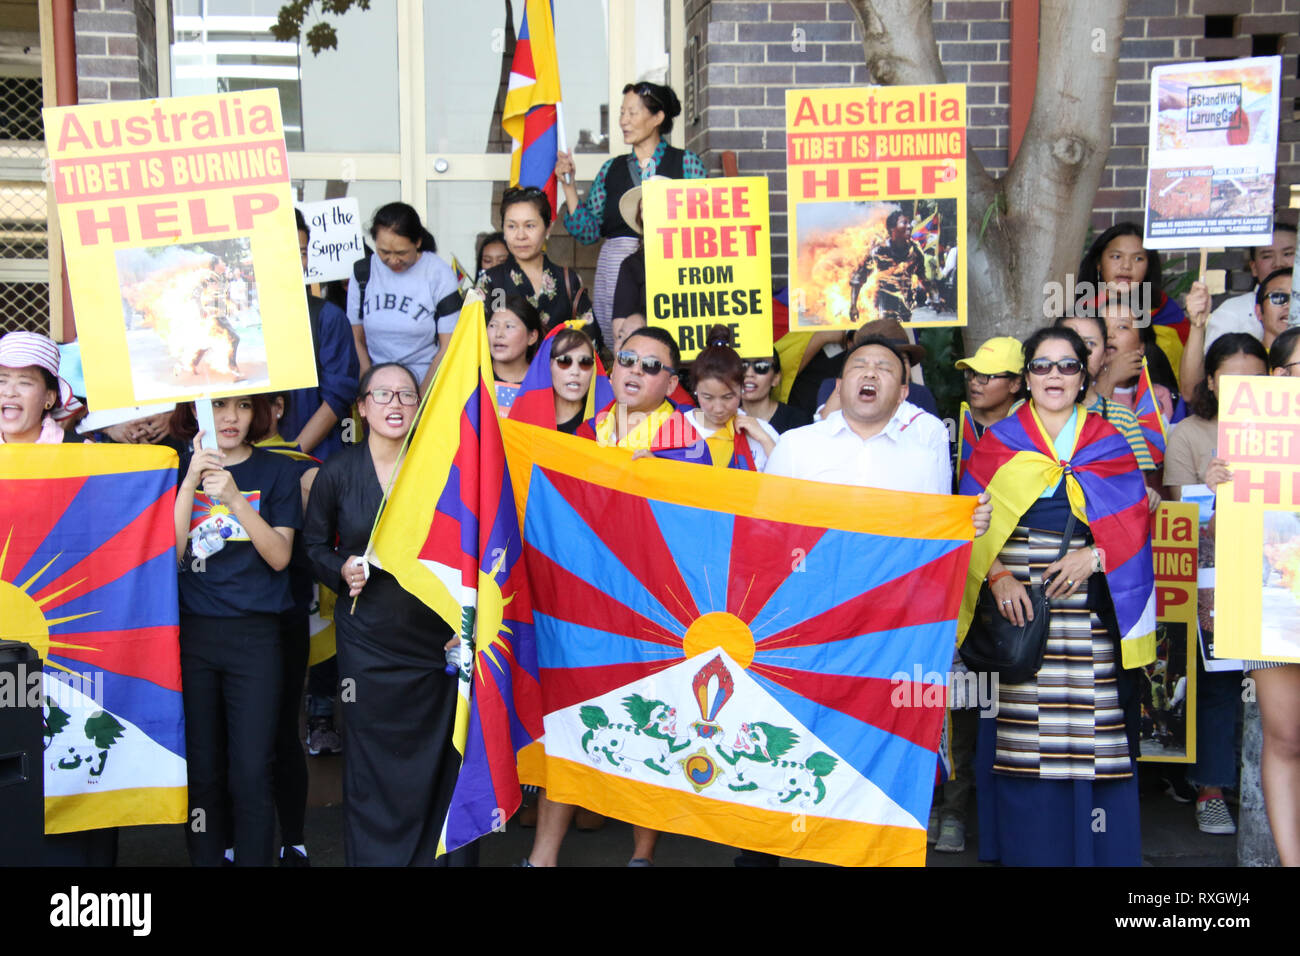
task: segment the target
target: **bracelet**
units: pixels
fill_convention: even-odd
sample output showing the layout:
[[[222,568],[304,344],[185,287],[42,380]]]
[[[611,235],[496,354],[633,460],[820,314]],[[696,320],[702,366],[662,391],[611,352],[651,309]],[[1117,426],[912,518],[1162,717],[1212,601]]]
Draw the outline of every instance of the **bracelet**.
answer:
[[[1005,570],[994,575],[989,576],[987,579],[990,586],[999,580],[1005,577],[1011,576],[1011,571]]]
[[[1094,546],[1091,550],[1094,561],[1093,573],[1095,573],[1104,571],[1102,556],[1100,550]]]

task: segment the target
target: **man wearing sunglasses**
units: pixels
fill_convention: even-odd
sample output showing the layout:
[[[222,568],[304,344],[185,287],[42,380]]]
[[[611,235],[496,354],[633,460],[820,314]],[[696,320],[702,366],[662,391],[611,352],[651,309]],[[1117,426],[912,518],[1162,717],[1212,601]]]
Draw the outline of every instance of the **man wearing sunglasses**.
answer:
[[[1269,276],[1277,270],[1293,267],[1296,249],[1296,226],[1287,223],[1275,222],[1271,245],[1250,248],[1248,262],[1248,269],[1256,285],[1252,291],[1228,298],[1210,316],[1205,331],[1203,354],[1220,335],[1230,332],[1244,332],[1259,336],[1259,327],[1255,324],[1258,317],[1255,310],[1257,294]]]
[[[661,327],[643,327],[630,333],[617,353],[609,377],[615,400],[580,426],[575,434],[608,445],[680,460],[696,460],[704,454],[705,443],[686,419],[682,411],[668,396],[677,389],[680,353],[671,335]]]
[[[1285,268],[1276,270],[1267,276],[1257,291],[1255,311],[1261,327],[1261,340],[1266,350],[1270,348],[1274,340],[1287,329],[1291,298],[1293,268]]]

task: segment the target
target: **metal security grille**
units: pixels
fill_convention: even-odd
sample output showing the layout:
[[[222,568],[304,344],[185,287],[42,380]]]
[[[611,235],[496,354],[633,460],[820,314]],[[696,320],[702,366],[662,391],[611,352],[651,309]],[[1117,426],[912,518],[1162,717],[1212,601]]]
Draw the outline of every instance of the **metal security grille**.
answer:
[[[42,106],[42,82],[40,77],[23,77],[5,76],[0,78],[0,101],[4,106],[0,116],[0,141],[43,141]]]
[[[0,282],[0,334],[18,330],[25,330],[50,334],[48,284],[41,282]]]
[[[47,192],[43,183],[7,182],[0,184],[0,259],[44,260],[48,255],[46,211],[47,207]]]

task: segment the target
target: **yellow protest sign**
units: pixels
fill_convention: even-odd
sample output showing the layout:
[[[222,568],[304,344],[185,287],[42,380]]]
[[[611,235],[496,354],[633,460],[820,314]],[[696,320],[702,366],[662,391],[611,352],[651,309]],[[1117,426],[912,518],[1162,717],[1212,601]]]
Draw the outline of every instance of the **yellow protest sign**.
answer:
[[[45,128],[90,406],[101,410],[166,401],[309,387],[316,380],[278,93],[271,89],[229,94],[133,101],[45,109]]]
[[[1217,561],[1215,600],[1215,652],[1224,657],[1300,662],[1300,379],[1284,377],[1253,377],[1223,376],[1219,381],[1220,408],[1217,456],[1227,461],[1233,477],[1216,488]]]
[[[667,329],[675,338],[684,360],[693,359],[706,344],[705,338],[710,327],[718,323],[729,327],[733,345],[743,356],[760,357],[772,355],[772,296],[768,188],[766,177],[739,177],[702,180],[647,180],[641,188],[645,243],[647,323]]]
[[[965,256],[958,251],[966,236],[966,91],[963,83],[928,86],[787,90],[786,101],[791,330],[854,328],[874,319],[895,319],[909,325],[946,326],[967,324]]]
[[[1157,641],[1156,660],[1142,668],[1141,761],[1186,763],[1195,761],[1196,668],[1194,655],[1197,647],[1198,507],[1194,503],[1166,501],[1161,503],[1153,522],[1152,541],[1157,602]]]

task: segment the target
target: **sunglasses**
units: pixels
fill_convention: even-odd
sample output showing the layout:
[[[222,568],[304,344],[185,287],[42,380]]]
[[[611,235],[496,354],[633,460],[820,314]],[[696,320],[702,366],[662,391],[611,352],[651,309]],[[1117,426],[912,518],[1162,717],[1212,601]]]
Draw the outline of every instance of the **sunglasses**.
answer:
[[[657,358],[652,356],[641,356],[630,350],[624,350],[617,353],[616,358],[617,364],[623,368],[630,369],[638,365],[643,373],[650,376],[654,376],[665,370],[671,375],[675,374],[675,370],[665,364]]]
[[[1054,367],[1064,376],[1071,376],[1079,373],[1083,367],[1082,363],[1076,358],[1067,358],[1055,361],[1045,358],[1036,358],[1027,363],[1026,368],[1030,373],[1039,376],[1047,375]]]
[[[589,355],[584,355],[576,357],[570,354],[565,354],[556,356],[552,359],[556,365],[563,369],[569,368],[573,363],[576,360],[580,368],[585,370],[593,368],[595,363],[594,357]]]
[[[742,360],[741,364],[743,371],[748,371],[752,368],[755,373],[759,375],[765,375],[772,371],[774,366],[771,360],[764,359],[760,360]]]
[[[402,406],[416,406],[419,402],[419,393],[412,390],[394,390],[386,388],[376,388],[365,393],[378,405],[389,405],[395,397]]]
[[[1015,373],[1004,373],[988,374],[975,372],[974,370],[968,368],[963,370],[966,382],[977,384],[983,386],[989,384],[992,379],[1004,379],[1013,380],[1019,378],[1019,375]]]
[[[1283,290],[1276,290],[1268,293],[1265,297],[1268,302],[1276,306],[1282,306],[1288,304],[1292,294]]]

